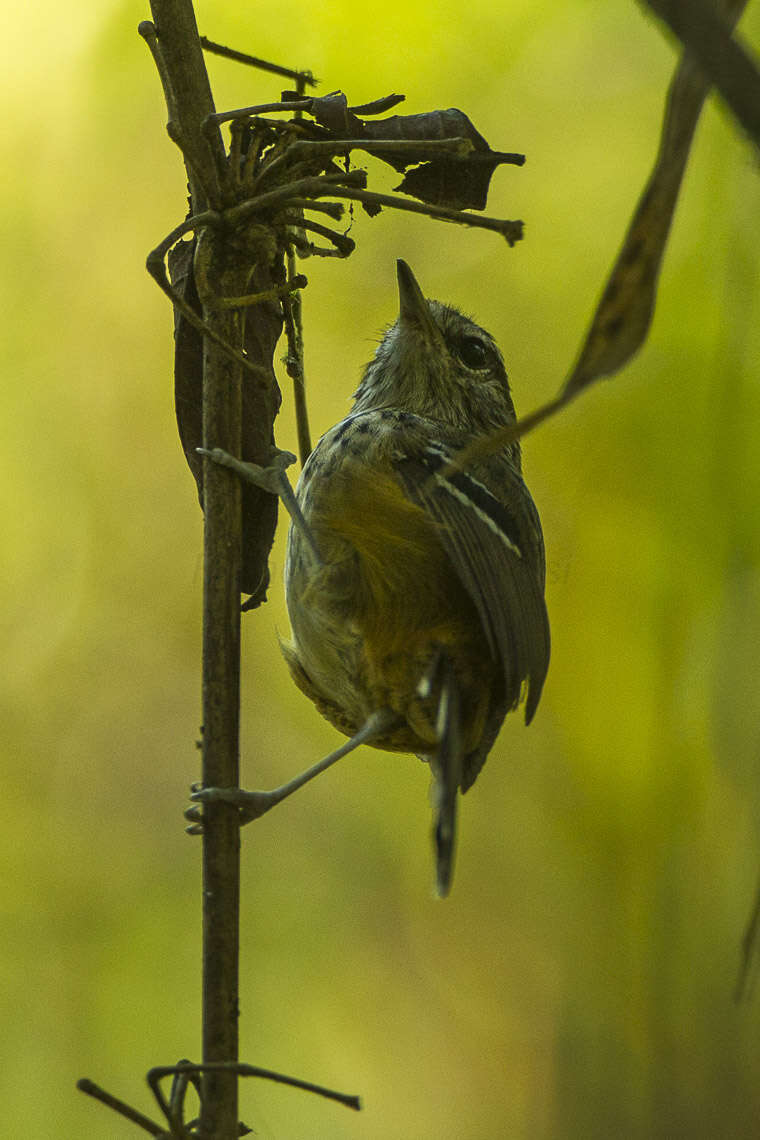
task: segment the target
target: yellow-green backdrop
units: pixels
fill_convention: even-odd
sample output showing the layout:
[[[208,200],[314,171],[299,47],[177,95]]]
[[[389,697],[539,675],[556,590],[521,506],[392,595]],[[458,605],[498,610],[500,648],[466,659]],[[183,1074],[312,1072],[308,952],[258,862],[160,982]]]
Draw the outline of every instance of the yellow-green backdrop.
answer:
[[[525,468],[545,525],[554,655],[541,707],[530,730],[512,717],[463,809],[454,893],[445,903],[433,900],[427,772],[416,760],[364,749],[243,834],[242,1057],[364,1096],[362,1115],[262,1082],[244,1087],[241,1112],[258,1137],[303,1140],[540,1140],[753,1137],[760,1131],[760,1007],[732,1003],[740,940],[760,869],[758,778],[760,771],[760,433],[757,154],[714,99],[701,122],[668,252],[651,339],[634,363],[525,441]],[[3,678],[0,688],[3,818],[0,833],[0,1114],[6,1136],[132,1138],[138,1131],[73,1090],[84,1074],[150,1110],[141,1075],[149,1066],[199,1054],[199,849],[182,831],[186,789],[197,774],[201,514],[173,424],[171,311],[143,269],[145,253],[184,216],[185,182],[179,154],[165,136],[161,87],[136,28],[147,2],[42,3],[9,7],[2,32],[2,565]],[[519,411],[550,397],[568,370],[654,153],[674,47],[631,0],[437,2],[238,4],[204,1],[198,12],[202,32],[254,54],[311,70],[354,102],[405,91],[408,111],[460,106],[496,148],[527,151],[527,166],[497,171],[489,212],[526,220],[526,240],[511,251],[499,238],[407,216],[355,217],[351,260],[307,263],[306,340],[313,427],[317,434],[344,414],[360,369],[395,309],[394,258],[408,259],[426,292],[473,312],[503,346]],[[244,619],[243,772],[248,785],[271,786],[335,746],[337,737],[289,682],[276,639],[287,627],[281,588],[282,534],[273,552],[271,604]],[[224,61],[209,61],[220,108],[278,97],[279,82]],[[750,43],[760,43],[760,9],[752,2],[741,28]],[[278,442],[293,447],[292,415],[280,417]]]

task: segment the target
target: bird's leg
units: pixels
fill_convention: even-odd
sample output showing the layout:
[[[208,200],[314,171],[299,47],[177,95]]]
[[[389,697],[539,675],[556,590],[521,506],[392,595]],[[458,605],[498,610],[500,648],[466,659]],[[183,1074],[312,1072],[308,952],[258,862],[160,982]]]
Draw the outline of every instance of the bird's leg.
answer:
[[[239,475],[241,479],[277,496],[281,499],[293,522],[305,539],[318,565],[323,563],[313,535],[303,515],[285,469],[297,460],[293,453],[273,447],[271,462],[267,467],[238,459],[221,448],[208,449],[198,446],[197,453],[222,466],[227,467]]]
[[[277,788],[269,791],[248,791],[235,787],[225,788],[207,787],[193,790],[189,799],[200,804],[219,802],[232,803],[239,808],[241,826],[260,817],[360,745],[384,735],[398,724],[398,715],[386,708],[371,714],[359,731],[344,744],[296,777]],[[190,808],[184,814],[192,825],[186,829],[191,834],[200,834],[202,830],[202,813],[196,808]]]

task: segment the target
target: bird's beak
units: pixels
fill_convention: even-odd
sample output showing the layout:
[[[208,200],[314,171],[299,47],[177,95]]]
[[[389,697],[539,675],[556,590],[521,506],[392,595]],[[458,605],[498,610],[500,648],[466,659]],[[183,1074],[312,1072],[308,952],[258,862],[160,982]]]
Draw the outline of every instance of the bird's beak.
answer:
[[[397,259],[397,274],[399,294],[399,322],[402,326],[413,327],[419,331],[431,342],[443,341],[442,334],[431,313],[428,304],[412,271],[404,260]]]

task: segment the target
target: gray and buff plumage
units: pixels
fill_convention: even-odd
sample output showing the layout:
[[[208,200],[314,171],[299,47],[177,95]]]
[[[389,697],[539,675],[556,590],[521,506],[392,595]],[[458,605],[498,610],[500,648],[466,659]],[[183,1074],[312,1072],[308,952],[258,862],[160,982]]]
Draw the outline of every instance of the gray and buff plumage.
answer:
[[[524,696],[526,723],[536,711],[549,662],[549,627],[544,598],[545,561],[540,519],[522,477],[519,444],[480,460],[465,471],[448,471],[450,460],[472,440],[516,419],[501,354],[491,336],[455,309],[424,298],[407,264],[398,262],[400,316],[385,335],[358,388],[352,413],[322,437],[304,468],[295,493],[320,557],[316,559],[300,527],[290,526],[285,586],[293,640],[283,648],[295,681],[337,728],[351,737],[378,709],[388,710],[389,729],[371,743],[387,750],[416,752],[430,761],[436,776],[438,883],[440,893],[448,891],[452,869],[456,796],[471,787],[498,734],[505,716]]]

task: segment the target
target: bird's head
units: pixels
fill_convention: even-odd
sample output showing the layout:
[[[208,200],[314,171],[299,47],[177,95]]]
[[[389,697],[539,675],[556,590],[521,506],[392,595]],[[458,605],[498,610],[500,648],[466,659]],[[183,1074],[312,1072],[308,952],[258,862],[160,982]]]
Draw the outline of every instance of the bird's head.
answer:
[[[387,330],[355,393],[355,412],[381,407],[397,407],[434,420],[469,429],[475,434],[484,433],[516,419],[502,356],[492,336],[456,308],[425,298],[407,262],[398,259],[397,268],[400,308],[398,318]]]

